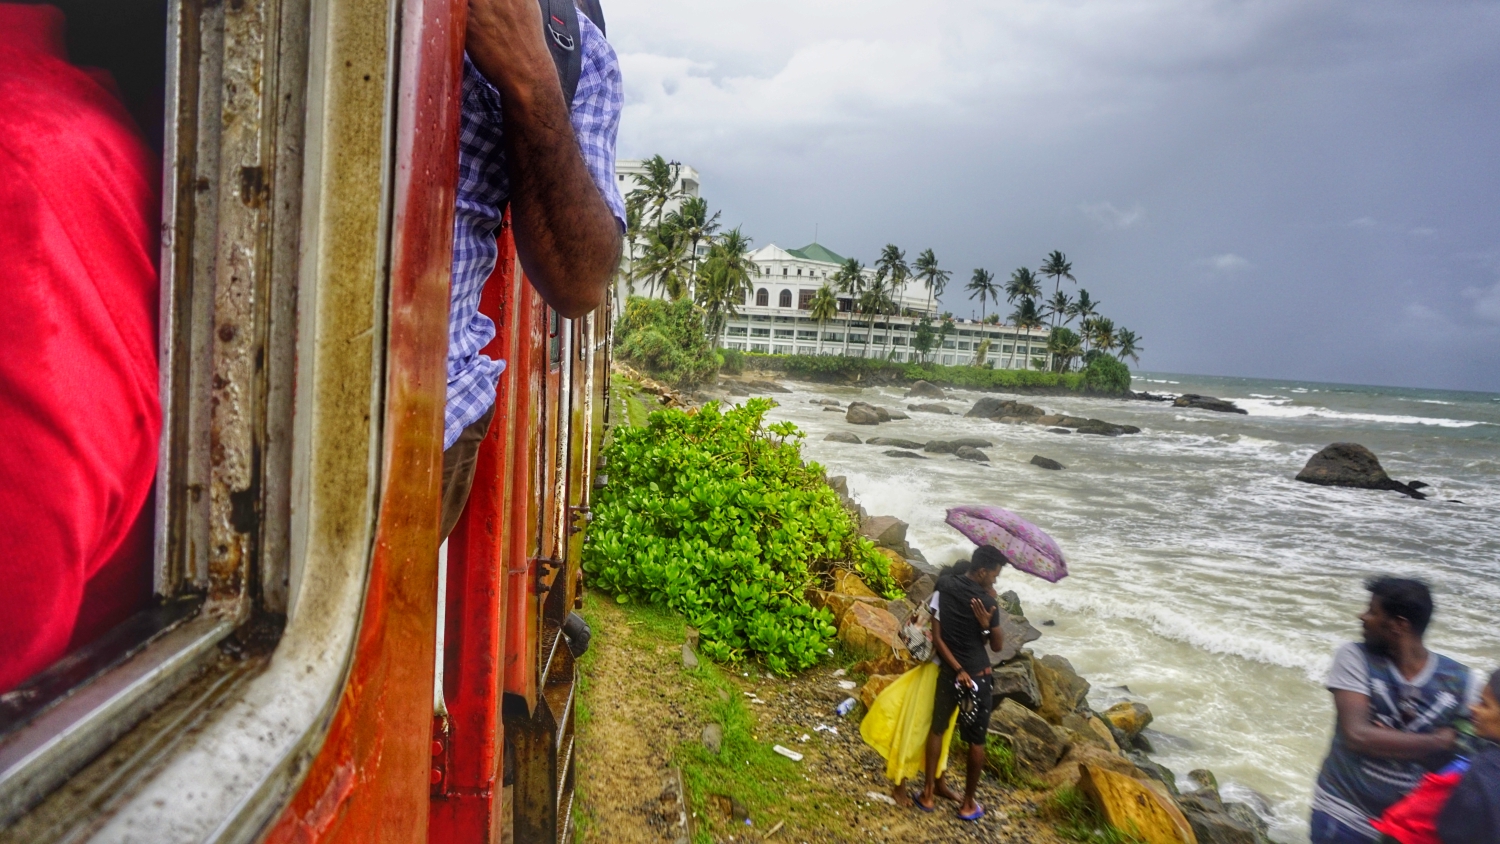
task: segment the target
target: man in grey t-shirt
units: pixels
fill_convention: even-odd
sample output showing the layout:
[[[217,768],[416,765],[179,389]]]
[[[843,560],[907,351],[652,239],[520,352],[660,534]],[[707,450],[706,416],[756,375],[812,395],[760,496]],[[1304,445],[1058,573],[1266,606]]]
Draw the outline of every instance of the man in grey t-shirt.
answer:
[[[1383,577],[1366,584],[1372,599],[1362,616],[1364,642],[1343,644],[1338,650],[1326,685],[1335,699],[1337,722],[1330,752],[1321,769],[1312,800],[1311,836],[1313,844],[1363,844],[1380,840],[1370,823],[1418,784],[1424,772],[1452,754],[1458,736],[1453,724],[1464,717],[1469,704],[1478,699],[1483,682],[1461,663],[1426,650],[1422,639],[1434,608],[1429,589],[1421,581]]]

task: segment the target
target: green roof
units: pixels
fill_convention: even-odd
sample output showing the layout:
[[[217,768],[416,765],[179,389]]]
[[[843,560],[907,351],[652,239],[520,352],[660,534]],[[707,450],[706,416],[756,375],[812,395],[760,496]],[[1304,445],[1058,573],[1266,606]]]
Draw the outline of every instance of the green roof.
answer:
[[[815,242],[798,249],[788,250],[789,254],[805,260],[816,261],[834,264],[843,264],[846,259]]]

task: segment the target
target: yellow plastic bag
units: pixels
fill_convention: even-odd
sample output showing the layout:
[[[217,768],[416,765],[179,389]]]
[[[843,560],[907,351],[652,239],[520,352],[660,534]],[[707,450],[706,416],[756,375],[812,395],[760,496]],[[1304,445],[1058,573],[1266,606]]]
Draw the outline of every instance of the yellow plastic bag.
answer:
[[[879,694],[859,727],[863,741],[887,759],[886,775],[893,784],[898,784],[922,771],[925,764],[926,741],[931,727],[935,691],[939,670],[938,664],[929,662],[907,672]],[[940,777],[947,767],[948,751],[955,727],[957,714],[956,709],[947,724],[936,774]]]

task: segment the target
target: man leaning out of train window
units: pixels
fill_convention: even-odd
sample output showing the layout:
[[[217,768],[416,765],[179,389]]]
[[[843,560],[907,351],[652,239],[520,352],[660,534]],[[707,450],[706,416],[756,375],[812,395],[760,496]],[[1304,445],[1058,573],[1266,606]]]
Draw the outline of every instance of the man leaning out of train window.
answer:
[[[126,107],[110,72],[70,62],[64,14],[52,5],[0,3],[0,693],[7,692],[66,653],[88,643],[151,601],[152,487],[161,421],[156,361],[159,162]]]
[[[496,326],[478,310],[482,289],[494,266],[497,252],[495,236],[508,203],[517,250],[525,274],[546,303],[564,317],[576,318],[601,305],[619,260],[625,215],[624,202],[615,184],[615,144],[624,95],[618,59],[599,26],[582,12],[577,13],[581,69],[572,103],[566,103],[556,64],[544,39],[543,13],[537,0],[470,0],[462,85],[459,161],[449,331],[448,377],[444,437],[442,536],[447,538],[463,509],[472,483],[475,457],[495,411],[496,386],[506,363],[479,353],[495,336]]]

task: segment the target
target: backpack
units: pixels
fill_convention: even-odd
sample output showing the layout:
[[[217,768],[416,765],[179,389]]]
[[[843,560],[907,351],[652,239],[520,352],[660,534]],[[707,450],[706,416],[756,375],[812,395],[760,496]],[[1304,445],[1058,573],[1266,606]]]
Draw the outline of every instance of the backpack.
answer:
[[[545,40],[558,72],[566,103],[571,107],[581,75],[581,53],[578,48],[581,40],[578,14],[581,10],[604,34],[605,22],[599,0],[577,0],[576,6],[573,0],[539,0],[544,23]]]
[[[1442,844],[1437,833],[1437,820],[1454,790],[1467,772],[1469,765],[1468,759],[1459,759],[1439,772],[1426,774],[1417,787],[1404,798],[1389,808],[1381,818],[1372,823],[1373,828],[1401,844]]]

